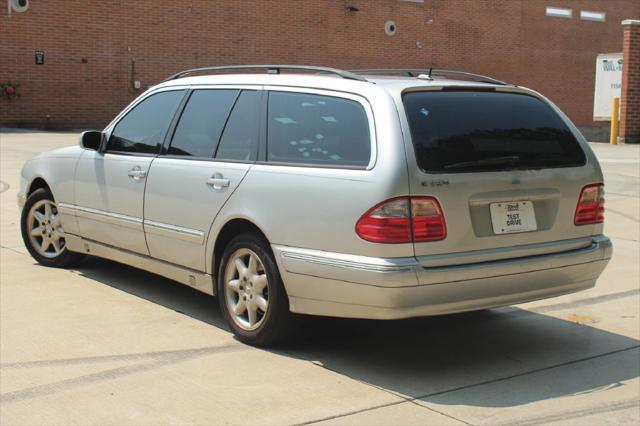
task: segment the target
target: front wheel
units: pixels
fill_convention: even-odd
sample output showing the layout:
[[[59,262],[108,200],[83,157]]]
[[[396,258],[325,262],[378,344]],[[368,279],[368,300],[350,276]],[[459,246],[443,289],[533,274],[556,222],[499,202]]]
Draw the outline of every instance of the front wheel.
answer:
[[[21,214],[21,232],[24,243],[31,256],[42,265],[54,267],[62,267],[69,266],[83,258],[82,254],[71,252],[67,249],[65,235],[58,209],[51,193],[47,189],[41,188],[30,194],[26,201]]]
[[[218,297],[221,310],[227,322],[239,340],[252,345],[261,346],[269,345],[285,340],[295,329],[297,320],[289,310],[288,299],[269,245],[264,239],[252,234],[241,234],[233,239],[226,247],[218,271]]]

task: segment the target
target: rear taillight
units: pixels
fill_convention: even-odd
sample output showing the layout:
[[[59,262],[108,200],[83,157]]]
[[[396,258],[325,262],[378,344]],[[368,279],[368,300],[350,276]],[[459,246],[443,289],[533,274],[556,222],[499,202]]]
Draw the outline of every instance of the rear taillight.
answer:
[[[443,240],[446,236],[446,224],[440,205],[434,197],[398,197],[383,202],[373,207],[360,218],[356,225],[356,232],[363,240],[380,243],[404,243]]]
[[[400,243],[411,242],[411,232],[409,198],[405,197],[401,197],[388,200],[375,206],[365,213],[359,220],[356,225],[356,231],[359,236],[365,240],[372,242],[385,243]]]
[[[413,229],[413,238],[414,242],[431,241],[443,240],[446,236],[446,223],[440,205],[436,199],[431,197],[411,197],[411,206]]]
[[[597,223],[602,223],[604,220],[605,203],[604,194],[604,184],[600,183],[587,185],[582,189],[575,213],[574,220],[574,225],[583,225]]]

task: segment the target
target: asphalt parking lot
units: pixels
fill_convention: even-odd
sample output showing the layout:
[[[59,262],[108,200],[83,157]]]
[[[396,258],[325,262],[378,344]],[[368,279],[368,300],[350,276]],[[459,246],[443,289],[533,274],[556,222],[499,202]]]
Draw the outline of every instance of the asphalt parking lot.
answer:
[[[276,350],[261,350],[238,343],[222,323],[215,299],[157,276],[106,260],[88,259],[75,270],[57,270],[38,266],[27,254],[20,238],[16,196],[22,163],[37,152],[76,143],[77,133],[0,132],[0,425],[29,424],[382,424],[640,424],[640,146],[592,144],[604,167],[607,196],[607,218],[605,232],[614,241],[614,256],[595,289],[554,299],[474,313],[391,322],[362,321],[309,318],[299,338]]]

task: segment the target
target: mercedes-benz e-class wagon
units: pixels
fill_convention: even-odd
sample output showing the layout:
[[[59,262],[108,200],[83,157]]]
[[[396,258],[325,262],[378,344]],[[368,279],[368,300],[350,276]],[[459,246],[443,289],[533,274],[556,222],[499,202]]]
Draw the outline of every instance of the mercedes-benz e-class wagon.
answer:
[[[224,316],[240,340],[257,345],[272,344],[290,334],[299,314],[372,319],[393,319],[476,310],[545,298],[591,288],[611,257],[611,241],[603,235],[604,185],[599,163],[582,135],[555,105],[539,93],[482,76],[446,71],[349,72],[327,68],[291,66],[247,66],[210,68],[184,71],[143,93],[101,131],[83,132],[79,145],[41,154],[24,164],[19,199],[23,240],[32,256],[44,266],[68,267],[86,254],[112,259],[165,276],[217,297]]]

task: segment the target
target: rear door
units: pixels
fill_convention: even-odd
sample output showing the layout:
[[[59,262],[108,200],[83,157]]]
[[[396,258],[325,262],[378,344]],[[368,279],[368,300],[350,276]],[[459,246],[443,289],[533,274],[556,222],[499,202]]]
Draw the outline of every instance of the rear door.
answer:
[[[252,164],[256,161],[261,120],[262,92],[256,87],[233,88],[227,87],[223,89],[197,89],[192,92],[173,133],[170,144],[162,155],[154,160],[148,176],[144,205],[144,229],[151,256],[163,260],[197,270],[205,271],[205,253],[206,239],[213,220],[228,198],[241,182]]]
[[[409,92],[402,96],[411,142],[407,147],[410,169],[410,186],[412,195],[433,196],[440,202],[447,224],[447,236],[443,241],[415,243],[415,252],[428,266],[493,260],[572,249],[590,244],[590,235],[601,232],[601,225],[574,226],[574,214],[581,190],[587,184],[601,182],[602,176],[586,144],[580,143],[568,124],[546,101],[529,94],[476,90],[445,90]],[[463,252],[468,255],[446,259],[428,256]]]

